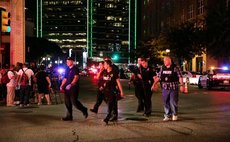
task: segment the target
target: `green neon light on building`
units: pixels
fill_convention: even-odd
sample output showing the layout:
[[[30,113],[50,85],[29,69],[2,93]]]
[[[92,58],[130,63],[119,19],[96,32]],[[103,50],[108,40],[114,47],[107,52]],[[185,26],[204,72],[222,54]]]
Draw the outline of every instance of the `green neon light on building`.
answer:
[[[41,10],[40,14],[41,22],[41,28],[40,26],[41,30],[40,28],[41,32],[40,35],[41,33],[40,37],[42,37],[43,33],[42,35],[42,4],[43,4],[42,0],[41,1],[41,5],[40,12]]]
[[[39,33],[38,26],[38,20],[39,22],[38,13],[39,4],[38,0],[37,1],[37,7],[36,12],[37,10],[36,15],[36,37],[40,36],[37,34]]]
[[[86,40],[87,44],[87,55],[88,57],[89,47],[89,0],[87,0],[87,42]]]
[[[92,37],[93,31],[93,0],[91,0],[90,7],[90,57],[94,56],[92,54],[92,41],[93,35]]]
[[[128,38],[129,42],[128,51],[129,55],[128,59],[128,63],[130,63],[130,56],[131,42],[131,0],[129,0],[129,33]]]
[[[136,37],[137,23],[137,0],[135,0],[135,17],[134,15],[135,19],[134,18],[135,22],[134,20],[134,27],[135,25],[134,30],[134,49],[136,49]]]

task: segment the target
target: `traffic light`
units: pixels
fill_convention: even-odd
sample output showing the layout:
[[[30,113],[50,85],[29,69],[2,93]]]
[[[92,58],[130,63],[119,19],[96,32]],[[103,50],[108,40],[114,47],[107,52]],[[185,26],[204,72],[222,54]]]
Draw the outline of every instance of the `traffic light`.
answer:
[[[6,12],[6,10],[5,9],[1,9],[1,25],[0,29],[1,27],[1,32],[10,32],[11,31],[10,22],[10,12]]]
[[[115,61],[119,60],[119,55],[117,54],[113,54],[112,59],[113,60]]]

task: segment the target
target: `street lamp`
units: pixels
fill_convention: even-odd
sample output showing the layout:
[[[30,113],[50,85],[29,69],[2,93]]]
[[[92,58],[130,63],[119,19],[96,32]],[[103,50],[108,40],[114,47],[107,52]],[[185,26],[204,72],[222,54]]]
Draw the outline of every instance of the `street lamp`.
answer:
[[[166,49],[166,54],[169,55],[170,51],[170,49]]]

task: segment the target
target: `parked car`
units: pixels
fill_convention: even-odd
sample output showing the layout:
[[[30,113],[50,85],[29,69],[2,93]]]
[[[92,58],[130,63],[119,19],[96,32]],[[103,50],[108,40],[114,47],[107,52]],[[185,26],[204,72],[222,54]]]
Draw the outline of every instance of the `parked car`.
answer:
[[[230,70],[226,68],[215,68],[217,69],[209,70],[207,73],[207,74],[200,76],[199,80],[198,85],[199,88],[203,88],[204,87],[208,89],[212,89],[214,87],[225,87],[230,86]]]
[[[193,84],[197,85],[200,77],[201,75],[201,74],[197,72],[183,71],[182,73],[183,77],[183,81],[185,84],[186,80],[189,84]]]

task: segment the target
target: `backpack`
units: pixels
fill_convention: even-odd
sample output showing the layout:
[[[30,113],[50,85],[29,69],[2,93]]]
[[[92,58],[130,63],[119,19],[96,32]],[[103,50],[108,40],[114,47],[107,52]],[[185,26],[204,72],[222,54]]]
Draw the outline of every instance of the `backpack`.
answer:
[[[2,84],[6,84],[10,82],[10,80],[8,76],[8,70],[7,72],[3,74],[1,80]]]
[[[23,74],[22,72],[20,84],[22,86],[28,86],[29,84],[29,77],[25,74],[27,73],[25,73],[27,69],[24,71],[22,68]]]

